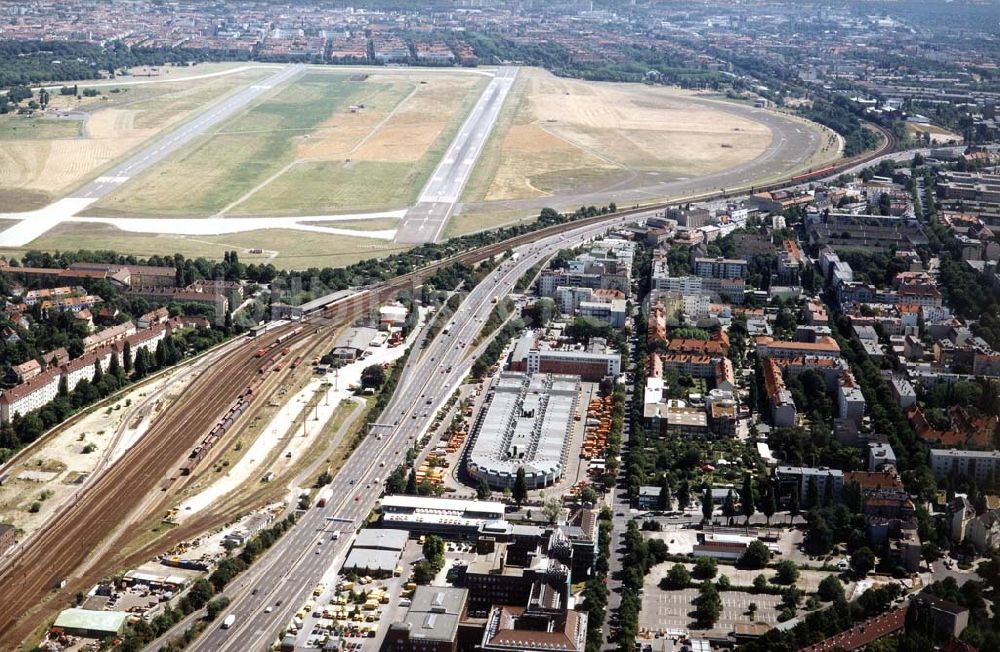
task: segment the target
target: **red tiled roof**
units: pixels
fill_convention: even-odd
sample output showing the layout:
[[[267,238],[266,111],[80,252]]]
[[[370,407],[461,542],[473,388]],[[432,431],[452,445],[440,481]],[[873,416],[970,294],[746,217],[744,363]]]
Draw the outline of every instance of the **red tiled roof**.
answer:
[[[905,606],[866,621],[846,631],[835,635],[808,647],[801,648],[800,652],[823,652],[840,649],[850,652],[903,629],[907,610]]]

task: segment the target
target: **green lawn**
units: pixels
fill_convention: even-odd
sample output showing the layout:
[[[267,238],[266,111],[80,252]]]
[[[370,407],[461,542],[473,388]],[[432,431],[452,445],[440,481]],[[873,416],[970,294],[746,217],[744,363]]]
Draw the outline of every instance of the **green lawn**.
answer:
[[[104,214],[182,215],[203,215],[216,212],[241,197],[294,159],[296,139],[308,134],[337,111],[352,103],[369,88],[365,84],[345,83],[346,76],[307,74],[289,84],[275,90],[267,99],[221,125],[215,133],[201,137],[194,146],[176,154],[132,181],[120,191],[111,195],[96,206],[93,212]]]
[[[44,118],[34,116],[30,117],[10,114],[0,117],[0,140],[49,140],[63,138],[75,138],[80,136],[81,130],[81,122],[75,120]]]
[[[417,195],[425,177],[421,168],[404,163],[376,162],[356,162],[347,167],[342,161],[310,161],[296,165],[239,206],[232,214],[252,214],[297,215],[311,213],[319,215],[343,212],[349,209],[360,211],[404,207]]]
[[[186,236],[133,233],[100,224],[64,223],[23,248],[0,250],[0,255],[21,257],[28,250],[56,251],[109,249],[142,257],[180,253],[186,256],[221,260],[227,250],[240,249],[240,260],[245,263],[271,263],[280,268],[305,269],[312,267],[342,267],[361,260],[380,257],[408,248],[392,242],[362,237],[350,237],[285,229],[262,230],[215,236]],[[253,248],[279,252],[273,257],[268,253],[250,255],[244,251]]]

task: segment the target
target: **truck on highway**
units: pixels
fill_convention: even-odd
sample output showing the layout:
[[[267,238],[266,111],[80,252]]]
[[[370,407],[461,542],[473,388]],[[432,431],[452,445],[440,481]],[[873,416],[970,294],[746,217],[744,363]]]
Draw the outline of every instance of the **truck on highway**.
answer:
[[[221,629],[226,630],[230,629],[233,624],[235,623],[236,617],[234,614],[229,614],[224,620],[221,626]]]
[[[318,498],[316,504],[317,507],[321,508],[326,506],[330,498],[332,498],[333,490],[329,487],[324,487],[318,494]]]

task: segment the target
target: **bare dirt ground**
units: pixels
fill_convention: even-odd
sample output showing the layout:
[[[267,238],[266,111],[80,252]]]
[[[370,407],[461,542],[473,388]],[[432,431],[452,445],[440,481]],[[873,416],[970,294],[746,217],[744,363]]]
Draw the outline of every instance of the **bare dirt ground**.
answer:
[[[469,186],[465,199],[489,201],[527,198],[570,192],[580,187],[624,183],[635,173],[657,173],[667,178],[700,175],[732,167],[762,154],[771,142],[771,130],[757,122],[687,101],[691,93],[669,88],[630,84],[595,83],[558,78],[540,69],[523,69],[481,163]]]
[[[221,97],[235,88],[266,74],[267,69],[255,69],[204,79],[180,80],[141,86],[126,86],[127,78],[122,80],[122,86],[101,87],[102,96],[78,99],[53,92],[49,111],[43,116],[25,117],[12,115],[0,117],[0,132],[6,132],[0,152],[0,212],[26,210],[39,207],[96,175],[115,160],[189,116],[197,109]],[[73,124],[76,133],[68,133],[66,129],[45,129],[50,137],[37,137],[25,128],[12,132],[13,127],[30,123],[54,125]],[[77,115],[75,119],[56,118],[57,111],[69,111]]]
[[[960,143],[964,140],[961,135],[931,124],[922,124],[908,123],[906,126],[907,133],[912,136],[918,135],[929,134],[932,144],[946,144],[951,142]]]
[[[151,381],[136,387],[108,405],[95,409],[66,426],[3,471],[11,477],[0,489],[0,522],[12,524],[22,531],[21,538],[34,532],[58,511],[85,483],[88,475],[106,467],[119,457],[144,434],[151,421],[198,373],[187,366],[172,369]]]

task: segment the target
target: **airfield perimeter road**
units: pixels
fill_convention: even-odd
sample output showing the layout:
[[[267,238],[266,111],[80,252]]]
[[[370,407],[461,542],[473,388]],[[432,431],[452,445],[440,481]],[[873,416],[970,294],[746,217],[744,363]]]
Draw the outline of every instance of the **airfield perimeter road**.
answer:
[[[254,83],[210,106],[199,116],[184,123],[115,166],[104,174],[74,191],[71,195],[52,204],[45,210],[32,215],[31,219],[23,219],[13,226],[0,233],[0,244],[7,246],[23,246],[46,232],[62,221],[78,213],[94,202],[116,190],[124,183],[182,148],[192,140],[228,118],[260,96],[276,86],[284,83],[305,69],[301,64],[284,67],[272,76]]]
[[[485,89],[420,194],[415,205],[409,209],[398,227],[396,241],[403,243],[419,243],[436,241],[440,236],[473,170],[494,126],[501,109],[517,75],[517,67],[501,67]]]
[[[498,299],[510,294],[515,283],[535,264],[562,248],[575,246],[606,231],[609,227],[636,220],[636,214],[606,221],[597,226],[567,227],[565,232],[513,249],[521,256],[515,261],[508,261],[471,290],[452,319],[454,326],[420,348],[421,338],[414,344],[391,400],[369,436],[364,439],[332,482],[333,497],[325,508],[309,508],[301,521],[257,563],[264,570],[249,577],[255,578],[234,590],[232,604],[215,622],[232,613],[237,622],[227,631],[214,624],[190,649],[203,652],[247,652],[267,649],[332,565],[343,561],[353,533],[377,503],[384,479],[405,457],[405,452],[426,430],[436,413],[467,374],[475,358],[472,344]],[[333,542],[331,531],[338,530],[345,535]],[[365,639],[367,648],[375,649],[376,640]]]

